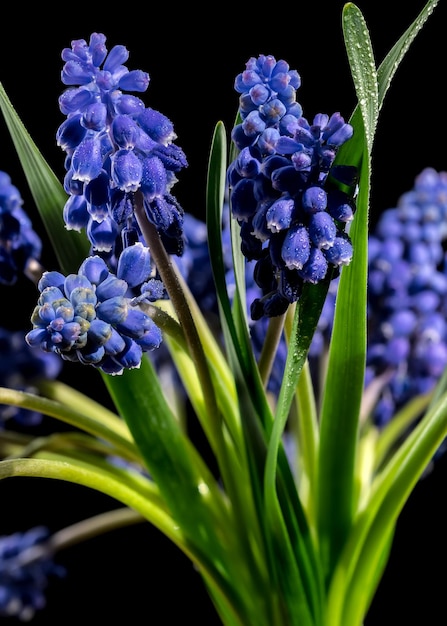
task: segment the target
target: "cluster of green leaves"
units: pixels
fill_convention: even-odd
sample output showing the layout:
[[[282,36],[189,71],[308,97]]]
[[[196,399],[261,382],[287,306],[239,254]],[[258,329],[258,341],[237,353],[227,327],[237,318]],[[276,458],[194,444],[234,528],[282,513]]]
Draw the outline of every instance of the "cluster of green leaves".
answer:
[[[447,399],[441,383],[430,403],[423,397],[395,422],[406,425],[426,407],[424,415],[405,442],[391,454],[401,430],[385,431],[379,436],[360,429],[366,349],[367,247],[371,158],[380,108],[394,74],[412,41],[438,2],[430,0],[377,69],[367,27],[361,11],[352,2],[345,5],[342,15],[343,32],[358,104],[351,118],[355,136],[340,149],[336,160],[359,167],[359,186],[356,215],[350,232],[355,252],[352,264],[342,270],[322,401],[318,411],[306,357],[331,279],[317,285],[307,285],[298,303],[282,318],[271,322],[264,353],[257,364],[251,347],[245,301],[245,262],[241,254],[237,223],[231,221],[236,292],[231,302],[226,288],[221,229],[227,164],[233,158],[222,123],[217,124],[211,146],[207,190],[207,225],[224,345],[222,349],[178,271],[150,228],[146,234],[172,299],[152,309],[165,330],[165,340],[193,410],[207,438],[218,472],[212,469],[190,439],[183,420],[167,398],[151,359],[144,359],[141,368],[114,377],[103,375],[117,414],[59,382],[42,382],[39,396],[0,388],[0,402],[32,408],[75,427],[76,431],[17,444],[16,455],[0,462],[0,476],[40,476],[75,482],[110,495],[160,529],[196,564],[224,625],[360,626],[364,619],[386,563],[397,518],[412,489],[447,433]],[[65,230],[61,212],[67,196],[23,125],[0,84],[0,105],[34,198],[63,272],[76,272],[89,250],[85,237]],[[266,392],[265,382],[282,323],[289,342],[283,384],[273,407]],[[283,435],[292,412],[297,416],[299,475],[293,473],[283,447]],[[138,473],[112,463],[115,455],[148,471]]]

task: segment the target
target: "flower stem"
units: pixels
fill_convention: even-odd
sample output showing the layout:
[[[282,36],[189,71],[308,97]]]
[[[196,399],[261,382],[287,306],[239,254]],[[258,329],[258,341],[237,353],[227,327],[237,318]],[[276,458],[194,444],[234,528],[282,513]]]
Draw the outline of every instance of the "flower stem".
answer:
[[[72,546],[110,531],[127,526],[147,521],[141,514],[128,507],[122,507],[99,514],[76,523],[62,529],[56,532],[45,542],[31,546],[20,555],[20,565],[27,565],[41,558],[49,553],[53,554],[61,550]]]
[[[258,363],[259,372],[264,385],[267,386],[269,378],[274,362],[278,345],[282,335],[286,314],[270,318],[262,350]]]
[[[157,230],[153,224],[149,222],[145,213],[142,195],[137,192],[135,199],[134,212],[139,225],[164,284],[175,309],[180,323],[183,329],[190,353],[198,372],[199,377],[202,382],[205,399],[211,415],[218,413],[210,374],[203,349],[188,305],[175,272],[172,267],[172,262],[164,247]]]

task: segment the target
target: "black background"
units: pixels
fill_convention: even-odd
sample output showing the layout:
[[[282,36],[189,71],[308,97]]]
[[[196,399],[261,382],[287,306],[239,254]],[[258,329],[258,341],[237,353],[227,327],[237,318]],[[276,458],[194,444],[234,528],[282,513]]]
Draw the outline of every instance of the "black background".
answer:
[[[356,102],[343,42],[341,23],[342,1],[273,4],[264,9],[259,4],[235,3],[197,9],[190,5],[177,9],[167,3],[128,5],[113,11],[105,4],[66,5],[56,10],[35,4],[25,10],[20,3],[10,5],[0,41],[0,80],[31,135],[58,176],[64,176],[63,155],[55,141],[55,131],[63,119],[56,101],[64,87],[60,81],[60,51],[74,39],[88,39],[93,31],[105,33],[109,49],[115,44],[124,44],[130,50],[129,69],[144,69],[152,76],[148,91],[142,95],[146,105],[159,110],[173,120],[179,143],[187,155],[190,167],[182,173],[174,191],[186,211],[204,217],[204,195],[208,152],[215,123],[221,119],[229,130],[237,108],[237,96],[232,83],[249,57],[267,53],[286,60],[301,74],[302,84],[297,95],[306,117],[338,111],[348,119]],[[117,531],[61,552],[57,560],[68,568],[68,576],[49,587],[47,607],[34,617],[35,625],[70,624],[86,618],[93,623],[124,619],[130,624],[171,624],[180,619],[210,626],[218,623],[196,572],[184,556],[153,528],[143,525]],[[382,109],[373,158],[371,222],[386,208],[395,206],[400,195],[411,188],[415,177],[425,166],[446,170],[446,60],[445,33],[447,5],[442,1],[410,49],[396,75]],[[445,623],[445,561],[447,554],[445,495],[447,464],[445,457],[416,487],[399,520],[391,557],[365,626]],[[116,505],[113,500],[84,488],[55,481],[11,479],[0,484],[0,535],[42,524],[54,530]],[[357,2],[368,23],[377,64],[424,6],[423,0],[402,3],[391,0],[387,2]],[[0,169],[8,172],[20,190],[37,231],[45,237],[4,124],[0,119]],[[12,327],[26,327],[36,294],[27,284],[20,284],[20,292],[1,290],[2,312]],[[92,369],[86,374],[75,367],[68,372],[70,382],[81,387],[93,379],[97,390],[103,383]],[[55,261],[48,247],[42,260],[48,268]]]

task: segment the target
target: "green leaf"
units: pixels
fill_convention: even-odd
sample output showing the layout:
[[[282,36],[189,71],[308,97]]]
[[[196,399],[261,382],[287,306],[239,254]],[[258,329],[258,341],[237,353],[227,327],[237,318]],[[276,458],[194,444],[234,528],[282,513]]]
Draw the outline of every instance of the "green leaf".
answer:
[[[0,480],[11,477],[34,477],[61,480],[90,488],[107,495],[139,512],[142,516],[161,531],[179,547],[188,556],[197,563],[201,560],[189,544],[176,522],[167,511],[159,496],[158,491],[150,480],[134,472],[128,472],[106,462],[98,460],[95,456],[84,454],[71,454],[67,451],[63,454],[55,454],[50,452],[38,453],[36,458],[25,458],[0,461]]]
[[[330,614],[335,617],[328,626],[353,626],[361,622],[361,618],[368,606],[373,590],[377,584],[376,572],[382,561],[384,552],[387,548],[387,543],[393,531],[398,517],[410,494],[440,445],[447,435],[447,393],[444,393],[437,402],[427,413],[406,439],[382,472],[373,483],[371,496],[367,504],[359,514],[355,521],[335,572],[329,596]]]
[[[359,106],[362,115],[368,153],[371,154],[378,117],[379,107],[378,87],[375,61],[367,26],[363,16],[359,9],[353,3],[346,3],[343,12],[343,30],[346,49]]]
[[[343,23],[346,46],[361,113],[361,124],[354,129],[354,133],[363,137],[364,150],[360,174],[356,213],[350,232],[354,251],[352,263],[341,270],[328,363],[321,410],[318,505],[318,526],[323,562],[329,579],[351,526],[355,508],[355,472],[360,410],[363,391],[366,356],[367,252],[371,153],[378,115],[377,81],[371,43],[363,16],[354,4],[346,4],[343,14]]]
[[[378,101],[379,111],[381,109],[392,80],[400,64],[415,38],[439,2],[439,0],[429,0],[416,19],[403,34],[382,61],[377,71],[378,89]],[[353,165],[360,167],[361,160],[363,152],[363,145],[361,136],[354,135],[351,140],[342,145],[337,154],[336,158],[336,162]],[[355,128],[359,126],[362,113],[358,104],[353,111],[350,122]],[[350,10],[347,4],[347,10]]]
[[[219,302],[227,350],[235,377],[250,467],[251,493],[254,497],[260,522],[264,521],[263,485],[266,455],[266,439],[269,435],[273,421],[249,337],[245,293],[245,260],[240,249],[240,233],[236,220],[231,219],[231,235],[236,287],[232,305],[229,299],[226,287],[224,259],[222,253],[222,213],[224,200],[226,144],[222,125],[218,124],[214,135],[210,159],[207,193],[207,221],[213,271]],[[296,569],[296,558],[288,539],[293,537],[293,545],[298,550],[303,572],[309,567],[309,559],[315,567],[315,558],[303,512],[297,499],[296,489],[287,462],[281,449],[279,468],[281,501],[286,511],[286,528],[282,527],[279,533],[271,527],[264,528],[267,554],[275,555],[269,566],[270,576],[276,575],[279,592],[289,609],[298,607],[297,615],[304,620],[311,620],[306,593],[312,596],[311,603],[318,607],[314,592],[307,587],[314,585],[309,575],[302,580]],[[285,558],[295,573],[289,579],[286,573]],[[279,559],[284,566],[274,574],[275,559]],[[296,521],[296,513],[300,519],[300,525]],[[312,621],[301,621],[303,625]]]
[[[390,86],[392,80],[400,64],[415,38],[431,15],[438,4],[440,0],[429,0],[417,17],[392,48],[378,68],[378,84],[379,106],[381,109],[386,94]]]
[[[224,126],[220,121],[216,126],[212,141],[208,169],[207,192],[207,207],[206,220],[208,232],[208,242],[210,253],[210,259],[220,311],[221,322],[226,342],[227,351],[230,359],[236,358],[239,367],[249,374],[253,369],[252,348],[247,334],[244,330],[248,324],[241,303],[246,301],[237,296],[238,290],[245,290],[244,279],[244,260],[238,252],[240,244],[233,220],[230,216],[233,254],[235,262],[236,292],[237,304],[233,308],[227,291],[226,278],[226,266],[224,257],[222,236],[223,214],[225,195],[227,160],[227,144]]]
[[[160,385],[160,381],[149,358],[144,358],[138,370],[124,371],[120,377],[112,377],[104,375],[104,379],[120,415],[124,418],[143,457],[151,474],[158,485],[174,515],[181,521],[186,533],[196,534],[200,542],[200,537],[195,527],[199,520],[207,517],[205,503],[209,501],[209,493],[216,495],[218,491],[209,475],[204,475],[204,467],[199,467],[188,439],[169,408]]]
[[[91,411],[84,411],[82,407],[78,407],[74,395],[70,396],[72,402],[68,405],[61,402],[57,399],[51,399],[25,392],[7,388],[0,387],[0,402],[7,405],[20,407],[32,410],[45,415],[53,417],[64,423],[69,424],[90,434],[106,441],[113,445],[116,451],[129,459],[139,459],[139,456],[125,426],[120,419],[106,410],[102,412],[96,410],[93,405]]]
[[[289,341],[283,381],[281,387],[268,449],[265,473],[265,514],[269,524],[269,532],[273,533],[274,563],[281,563],[278,576],[287,598],[289,607],[293,607],[302,620],[318,619],[321,602],[322,573],[318,565],[309,527],[294,484],[290,482],[282,454],[282,437],[302,369],[305,363],[310,345],[327,291],[330,277],[316,285],[306,285],[302,295],[296,306]],[[290,581],[286,585],[286,577]]]
[[[416,434],[406,441],[402,450],[386,465],[387,485],[382,484],[380,497],[375,495],[357,520],[353,520],[355,501],[345,497],[347,489],[351,499],[354,492],[350,470],[345,472],[346,482],[340,480],[337,453],[341,469],[347,466],[342,454],[348,454],[348,462],[353,471],[355,417],[352,412],[347,431],[342,431],[345,426],[345,411],[337,393],[337,384],[327,387],[327,409],[325,442],[320,449],[320,488],[319,501],[323,506],[331,497],[331,491],[336,489],[345,510],[345,521],[340,514],[340,500],[333,499],[332,506],[320,510],[320,522],[324,532],[330,535],[330,529],[324,529],[324,517],[335,515],[335,523],[340,525],[338,541],[336,536],[332,538],[334,554],[329,560],[329,572],[333,571],[337,555],[341,553],[340,562],[336,565],[330,592],[328,614],[330,618],[327,626],[355,626],[361,622],[380,578],[379,572],[383,569],[396,519],[413,486],[440,440],[440,431],[445,437],[445,424],[440,423],[445,416],[440,406],[428,429],[432,429],[431,438],[425,431],[419,442]],[[362,179],[360,185],[361,204],[363,217],[359,224],[358,213],[354,220],[352,235],[355,253],[352,266],[343,270],[340,284],[345,290],[338,294],[335,322],[342,319],[345,326],[355,333],[356,327],[352,325],[352,313],[355,309],[356,292],[360,289],[363,294],[363,269],[360,282],[346,280],[353,268],[358,272],[358,239],[360,235],[362,264],[365,260],[366,214],[369,185],[370,153],[375,126],[373,112],[364,109],[369,104],[363,100],[354,113],[353,118],[371,126],[365,132],[365,146],[369,150],[363,156],[362,173],[363,181],[369,183],[362,189]],[[437,3],[430,1],[387,56],[377,72],[379,109],[392,78],[408,47]],[[352,377],[356,376],[358,367],[365,367],[348,348],[346,356],[352,367],[341,377],[339,358],[343,353],[343,343],[337,337],[330,349],[335,358],[328,364],[334,379],[342,389],[341,396],[351,387]],[[344,19],[354,21],[344,27],[351,46],[347,56],[355,56],[362,44],[356,46],[355,31],[364,33],[358,11],[353,5],[346,5]],[[329,418],[334,397],[336,403],[334,407],[335,422],[331,424]],[[358,400],[350,398],[345,404],[358,404]],[[338,337],[343,339],[343,329],[337,329]],[[365,92],[365,88],[357,87],[359,95]],[[373,99],[372,106],[377,115],[376,104]],[[337,474],[336,481],[331,483],[331,477]],[[346,342],[352,340],[345,332]],[[404,449],[408,455],[404,461]],[[362,158],[357,151],[359,163]],[[357,67],[362,65],[353,60]],[[393,475],[390,462],[395,470]]]

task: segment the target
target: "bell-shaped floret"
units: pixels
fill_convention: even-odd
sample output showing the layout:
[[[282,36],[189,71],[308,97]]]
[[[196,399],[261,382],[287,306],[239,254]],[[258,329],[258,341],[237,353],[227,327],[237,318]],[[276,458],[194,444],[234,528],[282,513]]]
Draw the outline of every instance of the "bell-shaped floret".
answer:
[[[331,216],[323,210],[312,214],[309,221],[309,235],[312,242],[317,248],[326,250],[334,244],[335,238],[337,235],[337,228]]]
[[[266,213],[266,219],[267,227],[271,232],[275,233],[290,227],[293,219],[295,203],[293,199],[287,196],[279,199],[270,205]]]
[[[99,252],[101,251],[108,252],[112,250],[117,238],[119,234],[119,229],[117,224],[111,218],[107,217],[100,222],[90,219],[87,228],[87,236],[92,245],[93,249]]]
[[[301,269],[308,259],[310,254],[311,245],[308,230],[304,225],[298,224],[290,228],[286,234],[281,251],[281,255],[286,266],[290,269]]]
[[[303,281],[315,284],[323,280],[326,275],[328,268],[328,262],[323,253],[319,248],[312,247],[308,259],[301,270],[297,270]]]
[[[347,265],[351,262],[353,253],[353,246],[348,236],[344,235],[337,235],[334,240],[333,245],[324,252],[327,259],[333,266],[342,266]]]
[[[125,281],[129,287],[135,287],[147,281],[152,271],[152,267],[151,258],[148,247],[143,245],[140,241],[126,248],[122,252],[118,260],[117,272],[117,276]]]
[[[125,192],[134,192],[138,190],[140,186],[143,170],[142,162],[138,157],[133,150],[120,149],[111,156],[111,176],[113,184],[121,190]]]
[[[73,179],[88,182],[97,177],[101,172],[103,164],[103,160],[101,146],[100,142],[96,136],[89,135],[85,137],[73,152],[71,164],[73,172]]]

